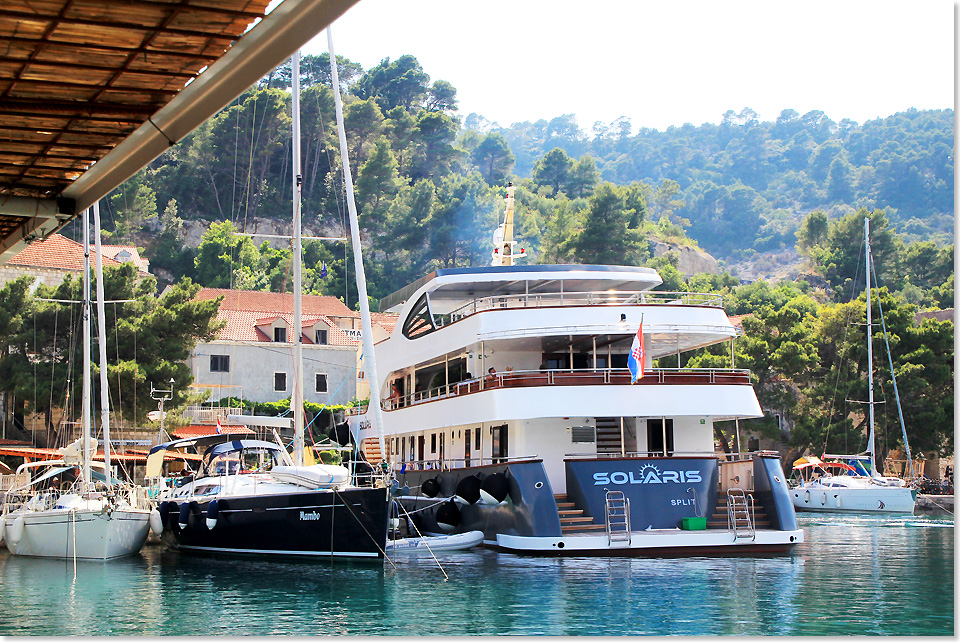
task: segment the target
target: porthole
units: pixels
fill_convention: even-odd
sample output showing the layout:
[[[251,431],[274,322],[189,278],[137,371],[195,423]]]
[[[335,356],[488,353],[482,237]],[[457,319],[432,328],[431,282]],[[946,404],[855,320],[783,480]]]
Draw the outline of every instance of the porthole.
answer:
[[[543,483],[538,481],[537,483],[536,481],[535,488],[537,489],[541,488],[543,485]]]
[[[774,477],[774,478],[777,483],[780,483],[781,481],[779,477],[777,476]]]
[[[557,547],[562,549],[566,545],[562,541],[557,544]]]

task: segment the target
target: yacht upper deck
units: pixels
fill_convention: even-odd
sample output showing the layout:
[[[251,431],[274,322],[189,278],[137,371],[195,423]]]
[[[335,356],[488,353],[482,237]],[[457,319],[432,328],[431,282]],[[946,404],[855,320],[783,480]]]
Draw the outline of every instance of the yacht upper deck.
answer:
[[[561,295],[603,292],[636,293],[647,291],[661,284],[662,280],[655,270],[647,267],[591,265],[516,265],[506,266],[444,269],[433,272],[382,299],[380,311],[397,313],[410,298],[428,293],[432,302],[451,310],[477,300],[495,297],[511,297],[537,295],[560,299]]]

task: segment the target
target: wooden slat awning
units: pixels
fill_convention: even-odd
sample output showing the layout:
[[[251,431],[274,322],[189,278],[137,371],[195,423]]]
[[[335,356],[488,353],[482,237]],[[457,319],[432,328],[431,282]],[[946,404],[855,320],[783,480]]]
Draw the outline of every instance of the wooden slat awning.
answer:
[[[4,0],[0,5],[0,266],[30,243],[50,235],[116,187],[219,110],[335,20],[358,0],[284,0],[267,15],[268,0]]]
[[[263,16],[269,0],[123,0],[6,0],[0,8],[0,140],[5,141],[0,152],[0,196],[55,196],[155,113],[206,67],[223,55],[254,21]]]

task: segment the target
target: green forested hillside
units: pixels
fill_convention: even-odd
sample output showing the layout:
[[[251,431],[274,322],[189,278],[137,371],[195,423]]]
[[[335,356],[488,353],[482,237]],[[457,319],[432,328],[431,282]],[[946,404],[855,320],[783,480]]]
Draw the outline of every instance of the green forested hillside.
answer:
[[[517,185],[516,233],[531,262],[651,265],[665,278],[662,289],[721,292],[728,315],[744,315],[745,338],[737,342],[736,364],[750,368],[766,418],[743,423],[744,430],[780,435],[798,452],[828,448],[857,451],[864,434],[860,409],[844,401],[863,397],[863,284],[862,219],[870,218],[879,291],[874,303],[878,319],[881,301],[892,335],[892,360],[900,383],[911,442],[924,451],[953,452],[953,323],[916,318],[917,309],[953,307],[953,111],[912,111],[861,124],[830,121],[823,113],[784,111],[775,122],[760,122],[751,110],[725,114],[722,123],[633,132],[625,119],[584,133],[571,116],[501,127],[472,114],[460,120],[455,86],[430,77],[410,55],[365,70],[345,59],[338,61],[346,95],[345,121],[361,221],[369,294],[377,300],[435,268],[487,265],[508,182]],[[204,286],[288,291],[289,247],[283,242],[259,245],[233,231],[247,229],[254,219],[291,220],[289,71],[279,68],[106,199],[106,227],[116,239],[143,246],[154,271],[171,281],[187,276]],[[302,196],[305,225],[339,236],[346,226],[327,56],[304,58]],[[742,283],[734,274],[680,276],[675,253],[652,258],[651,240],[699,246],[730,263],[760,252],[795,248],[805,262],[804,277],[795,281]],[[310,240],[304,246],[304,284],[307,291],[341,297],[352,308],[358,302],[344,245]],[[729,348],[720,346],[682,355],[687,367],[729,367]],[[879,439],[884,452],[900,442],[897,420],[886,403]],[[184,229],[199,219],[207,230],[199,244],[184,244]],[[891,392],[886,379],[879,379],[884,396]]]
[[[516,172],[528,176],[540,156],[557,146],[576,158],[586,153],[596,158],[602,179],[620,183],[639,181],[657,185],[664,181],[677,181],[685,203],[674,213],[689,221],[689,234],[710,252],[723,258],[750,249],[763,250],[792,245],[801,214],[817,209],[890,208],[892,221],[912,240],[933,238],[944,242],[953,236],[953,111],[909,111],[860,124],[845,119],[836,124],[817,110],[802,115],[793,110],[784,110],[775,122],[760,122],[752,109],[739,112],[727,111],[720,125],[682,125],[662,132],[645,128],[631,136],[629,120],[594,127],[591,138],[579,131],[572,116],[517,124],[508,128],[490,127],[505,136],[517,158]],[[475,116],[466,123],[480,125],[482,121]]]
[[[454,85],[430,77],[413,56],[403,56],[368,69],[341,58],[340,77],[346,91],[345,119],[368,262],[371,296],[379,298],[436,267],[486,264],[507,182],[518,184],[517,233],[532,262],[653,263],[677,287],[670,256],[651,259],[650,238],[698,245],[719,258],[733,261],[757,252],[795,247],[802,222],[814,211],[833,221],[854,211],[882,211],[900,246],[890,275],[908,281],[906,252],[921,253],[917,241],[933,242],[933,253],[949,245],[953,226],[953,111],[910,111],[860,125],[846,120],[835,124],[820,112],[784,111],[775,122],[760,122],[751,110],[725,114],[722,123],[632,132],[625,119],[583,133],[571,115],[501,128],[474,114],[460,118]],[[281,66],[109,197],[106,228],[118,238],[143,245],[155,268],[173,278],[186,275],[206,285],[283,289],[289,252],[282,247],[256,247],[248,238],[231,236],[229,226],[243,231],[254,217],[289,220],[291,209],[289,71]],[[303,202],[305,224],[337,233],[345,218],[327,55],[302,60]],[[313,243],[308,248],[307,281],[311,291],[334,294],[354,305],[340,245]],[[211,229],[199,249],[183,246],[183,220],[228,221]]]

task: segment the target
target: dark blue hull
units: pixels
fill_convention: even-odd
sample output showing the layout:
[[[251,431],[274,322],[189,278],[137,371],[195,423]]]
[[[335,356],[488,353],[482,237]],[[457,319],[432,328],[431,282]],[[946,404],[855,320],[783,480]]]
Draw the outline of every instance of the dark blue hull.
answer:
[[[355,488],[342,491],[322,490],[273,495],[227,498],[188,498],[169,502],[166,511],[161,507],[161,514],[165,515],[163,541],[180,550],[217,553],[337,558],[383,558],[389,520],[387,489]],[[212,500],[217,500],[215,522],[211,528],[206,525]],[[186,527],[181,527],[180,510],[185,502],[189,505]]]
[[[498,535],[554,538],[577,532],[605,532],[606,491],[622,491],[629,504],[631,530],[680,529],[688,518],[705,519],[711,528],[726,528],[726,505],[726,495],[719,492],[719,464],[714,456],[619,458],[573,458],[565,460],[566,496],[558,500],[548,480],[541,459],[448,470],[407,471],[398,475],[401,488],[399,501],[418,530],[428,532],[459,532],[482,530],[488,545],[495,545]],[[778,457],[765,455],[752,457],[753,509],[763,514],[762,528],[791,532],[799,529]],[[491,503],[488,498],[468,497],[466,501],[455,496],[471,485],[464,480],[475,476],[480,482],[496,474],[504,475],[508,483],[508,495],[502,503]],[[757,545],[756,550],[788,550],[792,544],[779,546]],[[691,554],[689,549],[680,547],[675,554]],[[432,497],[424,496],[423,488],[430,488]],[[739,547],[742,554],[752,547]]]

